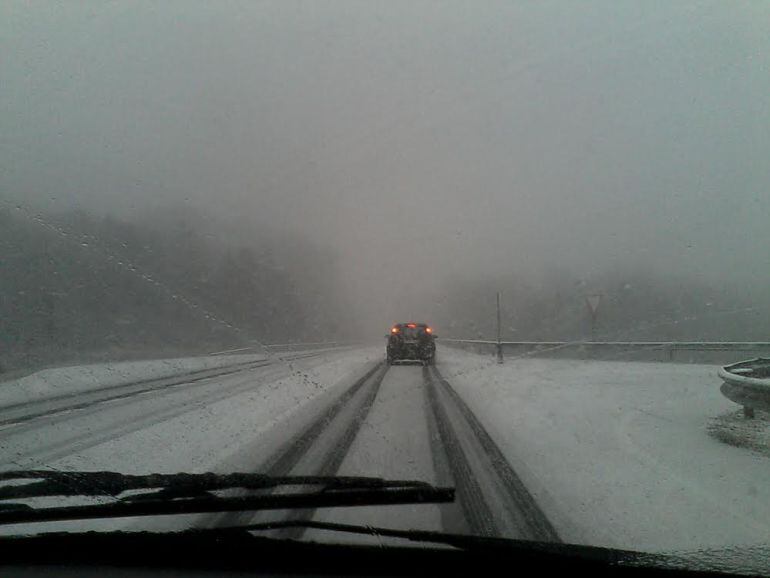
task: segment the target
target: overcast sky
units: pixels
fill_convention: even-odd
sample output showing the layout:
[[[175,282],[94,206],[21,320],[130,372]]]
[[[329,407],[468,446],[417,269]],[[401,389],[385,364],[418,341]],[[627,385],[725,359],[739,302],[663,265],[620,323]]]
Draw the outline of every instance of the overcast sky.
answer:
[[[54,210],[78,206],[135,217],[182,203],[217,219],[298,232],[339,252],[343,269],[340,281],[359,307],[375,311],[373,321],[418,315],[413,303],[442,297],[449,289],[446,279],[513,271],[532,276],[565,266],[582,275],[629,262],[692,276],[731,277],[739,283],[767,282],[770,259],[770,2],[618,1],[416,1],[74,2],[0,2],[0,197]]]

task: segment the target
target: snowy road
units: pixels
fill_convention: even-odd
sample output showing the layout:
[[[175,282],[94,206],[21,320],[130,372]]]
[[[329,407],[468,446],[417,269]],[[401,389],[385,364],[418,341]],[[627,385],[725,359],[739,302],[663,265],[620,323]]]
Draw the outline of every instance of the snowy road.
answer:
[[[0,430],[2,437],[0,448],[0,462],[27,469],[48,464],[52,461],[72,455],[190,412],[192,408],[202,406],[252,390],[284,373],[286,369],[272,360],[259,360],[233,364],[222,368],[187,372],[171,377],[135,381],[130,383],[7,406],[0,410]],[[312,357],[308,353],[296,358]]]
[[[709,418],[732,408],[710,380],[713,367],[675,364],[523,360],[498,367],[491,358],[442,348],[437,369],[413,365],[385,366],[381,347],[298,354],[284,359],[245,359],[222,366],[151,378],[0,407],[0,465],[1,469],[42,468],[121,471],[125,473],[258,471],[278,475],[360,475],[417,480],[457,488],[455,504],[324,509],[315,511],[212,515],[89,523],[87,527],[171,528],[296,519],[570,542],[653,550],[766,543],[770,530],[770,494],[761,484],[770,474],[767,460],[708,438],[704,425]],[[337,536],[325,530],[282,530],[289,537],[377,541],[383,538]],[[45,529],[83,527],[83,523],[59,523]]]

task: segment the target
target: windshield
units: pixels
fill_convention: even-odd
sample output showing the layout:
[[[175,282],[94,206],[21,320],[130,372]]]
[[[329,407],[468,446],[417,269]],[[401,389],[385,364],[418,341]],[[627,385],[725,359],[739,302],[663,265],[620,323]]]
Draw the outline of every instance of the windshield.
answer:
[[[270,476],[364,476],[456,489],[453,503],[378,503],[370,505],[188,514],[0,525],[5,534],[66,529],[170,529],[295,521],[446,532],[685,555],[765,548],[770,534],[770,368],[770,328],[770,163],[770,2],[668,1],[302,1],[36,2],[0,0],[0,296],[0,471],[262,474]],[[398,544],[398,540],[297,527],[268,533],[272,537]],[[77,497],[49,495],[25,502],[34,507],[71,505]],[[87,498],[102,503],[122,498],[108,494]],[[232,498],[250,489],[223,489]]]

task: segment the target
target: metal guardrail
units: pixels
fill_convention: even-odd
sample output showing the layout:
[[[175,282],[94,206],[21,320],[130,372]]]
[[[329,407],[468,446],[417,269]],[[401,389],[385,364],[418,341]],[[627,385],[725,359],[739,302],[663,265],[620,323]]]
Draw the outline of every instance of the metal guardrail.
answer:
[[[350,346],[356,343],[352,341],[332,341],[328,342],[309,342],[276,344],[269,344],[257,345],[241,348],[208,353],[212,356],[250,352],[264,352],[265,350],[274,352],[291,351],[299,351],[313,349],[329,349]]]
[[[623,352],[660,352],[670,361],[674,360],[676,352],[686,351],[695,352],[752,352],[759,355],[770,350],[770,342],[662,341],[656,342],[646,341],[504,341],[469,339],[440,338],[440,343],[481,352],[492,352],[502,356],[503,352],[516,353],[522,356],[528,356],[558,352],[569,352],[578,353],[582,356],[599,356],[611,353],[616,354]]]
[[[249,351],[253,351],[256,347],[246,347],[242,348],[220,351],[216,352],[212,352],[207,355],[211,356],[215,356],[233,354],[241,353]]]
[[[297,343],[275,344],[268,344],[264,346],[271,351],[299,351],[313,349],[329,349],[349,346],[355,343],[351,341],[330,341],[328,342],[311,342]]]
[[[723,381],[720,391],[728,399],[743,406],[744,414],[747,418],[755,418],[755,409],[770,411],[770,358],[758,358],[725,366],[718,370],[718,375]]]

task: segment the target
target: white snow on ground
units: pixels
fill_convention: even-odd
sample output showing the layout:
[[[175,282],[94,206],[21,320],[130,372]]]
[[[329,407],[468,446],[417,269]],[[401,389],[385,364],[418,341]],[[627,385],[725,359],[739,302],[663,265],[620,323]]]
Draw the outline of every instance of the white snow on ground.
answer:
[[[744,410],[740,410],[714,417],[708,424],[708,431],[716,439],[732,445],[751,449],[770,458],[770,412],[755,409],[755,419],[745,419]]]
[[[18,379],[0,383],[0,407],[45,399],[102,388],[116,386],[142,380],[164,378],[187,372],[224,367],[230,365],[263,359],[267,357],[264,353],[240,355],[224,355],[157,360],[120,362],[56,368],[42,370]]]
[[[475,412],[566,541],[655,552],[766,545],[770,539],[770,459],[751,450],[724,444],[708,434],[707,427],[713,418],[739,409],[720,394],[716,366],[655,363],[530,359],[508,360],[500,367],[492,357],[441,348],[438,367]],[[127,473],[227,471],[254,471],[262,461],[320,413],[326,404],[383,356],[382,347],[344,350],[219,378],[209,386],[238,389],[243,381],[253,379],[254,387],[213,403],[197,403],[193,391],[147,395],[145,403],[118,402],[78,426],[86,431],[99,420],[130,418],[148,404],[170,403],[185,406],[185,413],[46,464],[55,469],[113,470]],[[391,368],[370,414],[342,467],[344,473],[434,479],[425,442],[424,417],[417,406],[420,380],[397,379],[397,368]],[[136,519],[54,524],[46,530],[142,526]],[[435,510],[425,519],[413,519],[400,508],[403,521],[412,526],[437,523]],[[166,517],[148,521],[155,530],[179,525],[183,520]],[[20,532],[20,527],[6,527],[2,533]]]
[[[383,358],[381,348],[361,348],[325,352],[319,356],[259,368],[248,373],[254,381],[254,389],[213,403],[190,405],[189,412],[90,448],[49,464],[45,467],[64,471],[81,470],[95,471],[107,470],[130,474],[219,471],[217,472],[255,471],[258,465],[325,408],[331,400],[375,363]],[[131,528],[174,529],[186,526],[195,517],[158,517],[154,519],[128,519],[63,522],[34,526],[8,526],[0,528],[2,534],[23,533],[27,531],[46,531]],[[223,387],[235,380],[250,379],[238,374],[220,378]],[[130,405],[115,412],[132,412]]]
[[[433,466],[424,398],[421,368],[393,366],[386,374],[374,403],[340,468],[338,475],[373,476],[391,479],[417,480],[439,485]],[[314,516],[316,521],[378,526],[399,529],[415,529],[441,531],[441,516],[437,504],[320,509]],[[348,542],[405,546],[404,541],[371,536],[337,535],[331,531],[310,531],[305,534],[308,540],[325,540],[336,539]]]
[[[509,360],[498,366],[493,358],[456,350],[441,349],[438,368],[472,408],[567,542],[649,551],[662,551],[767,544],[770,540],[770,459],[754,452],[722,443],[707,434],[709,419],[738,408],[720,394],[716,366],[656,363],[534,359]]]
[[[320,357],[303,359],[279,365],[279,369],[289,369],[276,376],[267,369],[265,379],[260,380],[260,369],[254,375],[255,387],[252,391],[199,407],[179,416],[100,445],[50,465],[59,469],[77,469],[90,470],[111,469],[125,473],[231,471],[253,471],[256,465],[289,437],[296,422],[307,423],[303,411],[320,411],[326,406],[325,399],[333,397],[382,357],[381,350],[356,349],[348,351],[323,353]]]

